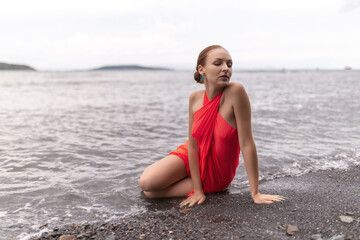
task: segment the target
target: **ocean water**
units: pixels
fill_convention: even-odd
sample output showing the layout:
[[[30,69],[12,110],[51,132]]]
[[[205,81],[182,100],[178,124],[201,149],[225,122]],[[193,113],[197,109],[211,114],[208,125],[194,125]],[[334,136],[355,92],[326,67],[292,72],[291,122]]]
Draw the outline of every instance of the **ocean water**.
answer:
[[[0,72],[0,239],[27,239],[50,228],[70,223],[110,221],[129,215],[147,211],[148,202],[143,197],[136,181],[146,166],[162,158],[187,139],[188,113],[188,97],[191,92],[204,87],[195,82],[190,71],[101,71],[95,72]],[[360,163],[360,71],[286,71],[282,72],[233,72],[232,81],[243,83],[251,101],[253,132],[259,158],[260,178],[265,181],[280,177],[301,175],[309,171],[320,171],[324,169],[350,168]],[[237,174],[229,189],[230,195],[248,187],[244,166],[241,159]]]

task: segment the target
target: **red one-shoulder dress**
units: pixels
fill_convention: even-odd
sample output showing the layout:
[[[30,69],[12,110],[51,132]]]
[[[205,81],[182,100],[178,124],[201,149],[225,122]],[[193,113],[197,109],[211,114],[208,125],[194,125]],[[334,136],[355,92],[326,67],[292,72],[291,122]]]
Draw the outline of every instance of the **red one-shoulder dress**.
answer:
[[[197,141],[199,148],[199,164],[202,187],[205,194],[221,191],[227,188],[230,184],[235,176],[237,167],[239,163],[240,146],[239,146],[237,130],[228,124],[218,111],[221,97],[223,93],[223,91],[211,100],[208,99],[205,91],[203,102],[203,107],[194,113],[194,117],[192,129],[192,137]],[[188,159],[188,139],[184,144],[180,145],[177,149],[169,153],[169,155],[177,155],[183,160],[189,177],[191,178]]]

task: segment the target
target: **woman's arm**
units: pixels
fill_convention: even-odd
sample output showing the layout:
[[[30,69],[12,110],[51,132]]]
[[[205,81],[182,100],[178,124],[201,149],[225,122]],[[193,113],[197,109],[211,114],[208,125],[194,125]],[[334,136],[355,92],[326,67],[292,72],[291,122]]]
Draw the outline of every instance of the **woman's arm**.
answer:
[[[274,201],[279,201],[283,200],[283,197],[275,195],[268,195],[260,194],[258,189],[259,183],[258,157],[257,156],[256,146],[252,135],[251,120],[251,111],[250,102],[247,94],[244,88],[241,84],[235,83],[234,82],[232,90],[233,105],[237,128],[240,147],[244,160],[245,166],[247,173],[249,181],[251,194],[253,199],[255,203],[271,203]]]
[[[189,134],[188,140],[189,138],[188,147],[188,155],[190,172],[193,186],[194,193],[187,199],[180,203],[180,207],[181,206],[189,205],[190,207],[197,203],[200,204],[205,201],[205,196],[203,192],[201,181],[199,165],[199,149],[197,141],[192,137],[193,114],[193,108],[196,97],[196,93],[195,92],[190,95],[189,100],[189,129],[188,136]]]

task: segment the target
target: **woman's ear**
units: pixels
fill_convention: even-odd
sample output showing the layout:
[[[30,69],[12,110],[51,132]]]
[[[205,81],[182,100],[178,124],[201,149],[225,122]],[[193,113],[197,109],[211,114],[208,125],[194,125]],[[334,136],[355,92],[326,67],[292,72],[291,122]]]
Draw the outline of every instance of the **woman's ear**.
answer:
[[[204,72],[204,67],[201,65],[198,66],[198,71],[202,77],[205,73]]]

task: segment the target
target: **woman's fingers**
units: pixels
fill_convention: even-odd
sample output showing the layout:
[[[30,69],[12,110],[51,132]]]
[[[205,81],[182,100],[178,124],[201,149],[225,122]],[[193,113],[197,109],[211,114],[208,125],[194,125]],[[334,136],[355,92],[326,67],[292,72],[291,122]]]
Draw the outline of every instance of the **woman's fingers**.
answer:
[[[271,199],[274,201],[281,201],[285,200],[285,198],[281,196],[277,196],[279,195],[275,196]]]
[[[282,201],[286,199],[283,197],[278,197],[273,200],[275,201]]]
[[[189,207],[192,207],[196,202],[197,201],[192,201],[189,203]]]
[[[190,196],[189,198],[188,198],[180,203],[181,208],[182,207],[188,205],[190,206],[192,202],[192,200]]]
[[[279,195],[273,195],[261,194],[259,193],[253,197],[255,203],[266,204],[270,204],[274,202],[277,202],[285,200],[285,198]]]
[[[184,206],[189,205],[187,206],[192,207],[197,201],[193,199],[189,199],[192,197],[189,197],[189,198],[181,203],[180,206]]]
[[[180,203],[180,207],[182,207],[188,205],[190,207],[194,206],[197,202],[197,204],[202,204],[205,200],[206,199],[205,195],[201,196],[197,196],[193,195],[189,197],[185,200]]]
[[[285,198],[279,195],[263,195],[265,197],[263,198],[267,200],[280,201],[285,200]]]
[[[183,201],[180,205],[180,207],[183,207],[189,205],[190,207],[191,202],[189,201]]]
[[[205,200],[205,197],[203,197],[198,203],[198,204],[202,204]]]
[[[187,205],[189,201],[189,198],[187,198],[187,199],[181,202],[180,205],[181,207]]]

